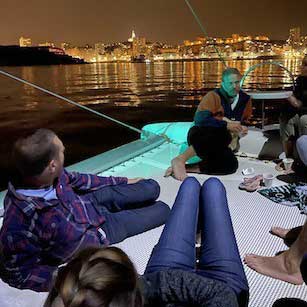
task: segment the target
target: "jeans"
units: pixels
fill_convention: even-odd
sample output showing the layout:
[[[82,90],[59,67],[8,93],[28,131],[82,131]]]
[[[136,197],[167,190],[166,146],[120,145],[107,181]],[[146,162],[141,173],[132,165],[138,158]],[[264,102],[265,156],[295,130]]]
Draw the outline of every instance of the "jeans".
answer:
[[[142,180],[134,184],[124,184],[104,187],[91,193],[91,197],[96,208],[105,218],[105,222],[101,227],[105,233],[110,244],[114,244],[122,241],[127,238],[144,232],[151,229],[159,226],[165,223],[168,217],[170,210],[167,204],[161,201],[156,201],[160,192],[159,184],[150,178],[149,180]]]
[[[216,178],[209,178],[201,188],[196,179],[190,177],[185,180],[181,186],[176,198],[173,208],[162,233],[158,243],[154,248],[146,268],[145,274],[168,269],[171,268],[191,271],[202,276],[221,281],[227,284],[236,294],[240,306],[247,306],[249,294],[249,288],[240,257],[233,229],[228,207],[225,189],[222,183]],[[201,232],[201,250],[198,268],[196,270],[196,255],[195,246],[197,225],[199,221]]]

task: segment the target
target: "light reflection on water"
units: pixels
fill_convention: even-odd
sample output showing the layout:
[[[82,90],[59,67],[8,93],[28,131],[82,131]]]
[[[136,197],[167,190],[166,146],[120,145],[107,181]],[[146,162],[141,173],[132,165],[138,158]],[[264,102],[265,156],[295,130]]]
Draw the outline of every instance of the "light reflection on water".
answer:
[[[94,109],[139,128],[146,123],[164,121],[188,121],[192,119],[194,111],[201,97],[210,89],[217,87],[224,67],[222,63],[217,61],[190,61],[192,62],[140,63],[102,63],[79,65],[45,66],[27,67],[0,67],[5,70],[28,81],[41,86]],[[1,76],[0,81],[0,135],[1,139],[0,150],[0,172],[5,166],[10,145],[17,137],[28,131],[41,127],[49,127],[61,135],[71,152],[67,160],[68,164],[119,145],[138,137],[138,135],[130,135],[128,131],[86,112],[37,90],[29,86]],[[254,89],[278,89],[291,87],[291,79],[287,73],[276,66],[267,65],[258,68],[246,79],[245,88]],[[256,60],[237,60],[227,62],[228,66],[236,67],[243,73],[250,67],[260,62]],[[299,72],[300,66],[300,59],[287,59],[280,62],[296,76]]]
[[[154,117],[162,120],[182,120],[177,115],[178,108],[189,109],[195,107],[203,95],[209,90],[219,85],[221,74],[224,67],[222,63],[217,61],[189,61],[191,62],[141,63],[99,63],[86,65],[19,67],[4,68],[8,71],[28,81],[48,89],[84,105],[89,105],[102,112],[106,105],[110,107],[124,108],[132,106],[142,108],[157,106],[153,112],[159,112]],[[17,113],[26,121],[37,122],[38,127],[49,117],[53,116],[59,112],[70,110],[76,110],[76,108],[55,98],[41,92],[31,87],[6,78],[0,77],[0,84],[1,88],[0,95],[1,106],[0,115],[2,121],[0,126],[4,127]],[[247,77],[244,87],[248,89],[274,89],[291,88],[292,84],[291,79],[287,72],[274,65],[266,65],[258,68]],[[260,62],[256,60],[238,60],[226,62],[228,66],[237,67],[241,72],[245,72],[248,68]],[[299,72],[300,59],[286,59],[280,62],[296,76]],[[165,114],[164,110],[173,109],[172,114]],[[125,114],[120,115],[126,115],[129,111],[125,109]]]

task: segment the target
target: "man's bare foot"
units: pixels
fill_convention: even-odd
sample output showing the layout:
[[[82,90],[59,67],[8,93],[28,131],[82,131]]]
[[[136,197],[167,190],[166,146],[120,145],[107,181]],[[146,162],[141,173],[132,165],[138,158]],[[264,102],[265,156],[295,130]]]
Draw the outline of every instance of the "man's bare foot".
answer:
[[[173,175],[173,170],[171,166],[169,167],[168,168],[165,172],[164,177],[168,177]]]
[[[271,234],[283,239],[285,239],[287,235],[290,230],[291,229],[288,229],[280,227],[273,226],[270,230],[270,232]]]
[[[272,227],[270,231],[271,234],[283,239],[285,244],[288,246],[291,246],[298,237],[302,229],[302,226],[301,226],[290,229],[288,229],[280,227]]]
[[[185,161],[182,159],[178,157],[175,157],[171,162],[172,174],[174,178],[178,180],[183,181],[187,176],[185,165]]]
[[[295,261],[291,260],[288,255],[289,251],[286,251],[281,254],[277,256],[273,257],[268,257],[260,256],[253,254],[247,254],[244,259],[245,264],[246,264],[252,269],[261,274],[277,279],[291,283],[297,285],[303,284],[302,276],[300,272],[300,268],[299,263],[295,263]]]

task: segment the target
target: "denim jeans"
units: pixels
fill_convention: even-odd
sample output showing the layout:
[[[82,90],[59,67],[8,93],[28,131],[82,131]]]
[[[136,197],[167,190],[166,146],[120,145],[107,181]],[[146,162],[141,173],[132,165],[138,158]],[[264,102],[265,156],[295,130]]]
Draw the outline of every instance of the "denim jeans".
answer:
[[[127,238],[144,232],[151,229],[159,226],[165,223],[169,215],[170,210],[168,206],[161,201],[156,201],[160,192],[160,188],[158,183],[151,179],[146,180],[142,180],[134,184],[124,184],[105,187],[91,193],[91,197],[96,208],[105,218],[105,222],[101,228],[103,229],[110,244],[114,244],[122,241]]]
[[[190,177],[185,180],[180,188],[170,215],[165,226],[158,243],[154,248],[146,268],[145,274],[172,268],[191,271],[202,276],[224,282],[235,292],[240,306],[247,306],[249,294],[249,288],[240,257],[229,212],[225,189],[222,183],[217,178],[211,178],[206,181],[202,187],[195,178]],[[198,268],[196,270],[196,255],[195,246],[197,225],[199,221],[201,232],[201,250]]]

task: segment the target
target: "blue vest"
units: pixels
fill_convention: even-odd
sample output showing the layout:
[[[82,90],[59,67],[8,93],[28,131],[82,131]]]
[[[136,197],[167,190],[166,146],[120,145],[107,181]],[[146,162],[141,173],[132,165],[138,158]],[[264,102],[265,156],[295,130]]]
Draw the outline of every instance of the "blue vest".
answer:
[[[248,102],[250,98],[251,97],[244,92],[240,90],[239,95],[239,99],[236,106],[235,107],[233,111],[230,103],[227,99],[221,92],[219,88],[214,91],[220,96],[222,105],[224,110],[224,116],[231,120],[240,121],[241,123],[242,119],[242,118],[246,105]]]

